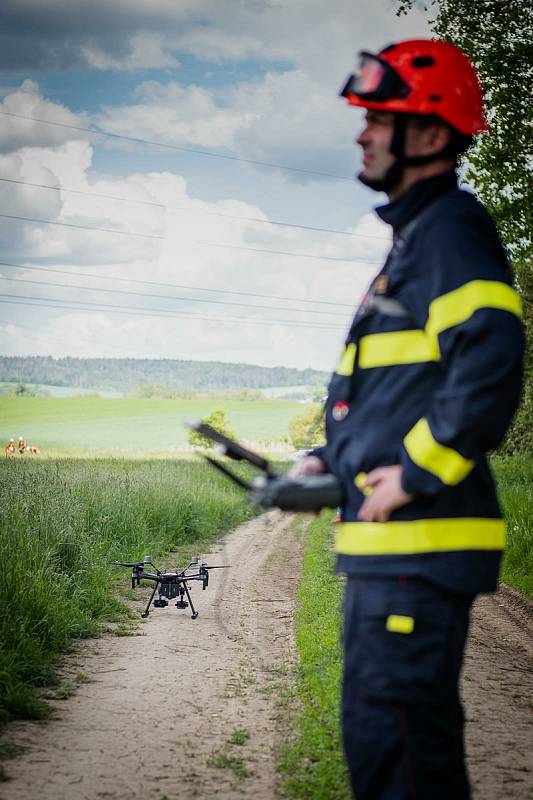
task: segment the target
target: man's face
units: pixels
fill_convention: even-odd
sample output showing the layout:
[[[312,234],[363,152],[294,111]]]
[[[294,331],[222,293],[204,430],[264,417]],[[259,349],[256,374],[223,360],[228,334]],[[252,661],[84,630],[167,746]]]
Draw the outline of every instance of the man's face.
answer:
[[[363,151],[363,169],[358,178],[368,186],[379,186],[385,178],[388,170],[394,164],[396,157],[389,151],[394,131],[394,113],[385,111],[367,110],[365,126],[356,141],[361,147]]]

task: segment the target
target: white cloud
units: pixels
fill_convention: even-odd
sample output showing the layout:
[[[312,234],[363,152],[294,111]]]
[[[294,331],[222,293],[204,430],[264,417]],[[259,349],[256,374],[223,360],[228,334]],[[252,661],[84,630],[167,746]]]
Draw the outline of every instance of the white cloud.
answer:
[[[13,152],[23,147],[41,146],[53,147],[74,139],[87,139],[90,134],[59,126],[88,127],[88,116],[83,113],[75,114],[63,105],[47,100],[40,95],[38,83],[27,78],[18,89],[5,94],[0,109],[8,114],[2,116],[2,124],[0,128],[0,153]],[[36,119],[52,120],[60,125],[48,125],[8,116],[9,114],[19,115]]]

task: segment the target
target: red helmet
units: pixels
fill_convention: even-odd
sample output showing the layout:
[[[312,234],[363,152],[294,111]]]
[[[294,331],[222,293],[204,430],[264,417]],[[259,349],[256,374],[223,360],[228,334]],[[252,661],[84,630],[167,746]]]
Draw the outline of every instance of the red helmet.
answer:
[[[361,62],[359,75],[351,75],[340,95],[347,98],[349,104],[370,109],[438,116],[466,136],[489,130],[484,115],[482,92],[475,68],[464,53],[453,45],[442,41],[421,39],[405,41],[390,45],[376,55],[364,51],[360,53]]]

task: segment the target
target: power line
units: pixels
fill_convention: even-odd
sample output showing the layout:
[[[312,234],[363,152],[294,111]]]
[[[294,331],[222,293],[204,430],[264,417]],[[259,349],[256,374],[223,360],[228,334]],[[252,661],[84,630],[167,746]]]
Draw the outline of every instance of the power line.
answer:
[[[168,240],[166,236],[152,235],[129,231],[123,231],[116,229],[110,229],[93,226],[89,226],[34,218],[30,218],[18,215],[11,215],[0,213],[0,218],[4,218],[13,220],[38,224],[44,224],[91,231],[108,233],[152,239],[164,241]],[[243,246],[218,243],[201,243],[197,242],[192,244],[217,248],[226,248],[244,250],[267,254],[288,256],[330,261],[359,262],[378,265],[378,262],[356,258],[352,259],[343,259],[335,257],[279,251],[257,248],[250,248]]]
[[[109,280],[118,282],[180,289],[243,296],[255,297],[278,300],[311,304],[323,304],[353,309],[354,304],[348,304],[322,300],[315,300],[249,292],[237,290],[218,289],[144,280],[105,275],[53,268],[33,266],[0,261],[0,266],[43,272],[80,277],[94,278],[100,280]]]
[[[304,225],[275,220],[264,220],[264,219],[204,210],[196,210],[192,211],[183,207],[160,203],[155,201],[142,200],[103,193],[91,192],[64,187],[37,183],[10,178],[0,177],[0,181],[26,186],[60,192],[64,192],[128,203],[150,206],[166,210],[182,211],[186,213],[196,213],[241,221],[320,232],[363,238],[375,239],[381,241],[389,242],[389,238],[372,235],[321,227]]]
[[[61,288],[78,289],[86,291],[135,296],[144,298],[185,301],[206,304],[212,304],[221,305],[225,307],[229,305],[260,310],[267,310],[282,311],[333,316],[345,316],[334,312],[292,308],[287,308],[279,309],[273,306],[269,306],[238,302],[190,297],[176,296],[167,296],[142,292],[138,292],[127,290],[86,287],[82,286],[48,281],[37,281],[21,278],[13,278],[8,276],[0,275],[0,280],[15,282],[20,282],[40,286],[52,286],[56,288]]]
[[[96,311],[111,310],[111,313],[118,314],[148,317],[159,317],[164,319],[181,318],[189,318],[211,322],[218,322],[227,323],[242,322],[262,325],[283,324],[287,327],[328,330],[345,330],[342,326],[331,325],[324,323],[311,324],[303,321],[272,319],[233,316],[229,317],[223,317],[205,316],[183,311],[175,312],[164,309],[145,309],[135,306],[126,309],[122,306],[115,306],[111,304],[97,303],[92,303],[88,301],[64,300],[60,298],[48,297],[37,298],[33,296],[0,294],[0,302],[35,307],[48,307],[66,310]]]
[[[102,232],[136,237],[161,240],[165,240],[167,238],[162,236],[146,234],[130,231],[123,231],[116,229],[109,229],[93,226],[89,226],[71,223],[68,223],[42,219],[30,218],[18,215],[11,215],[0,213],[0,218],[10,219],[16,221],[23,221],[32,223],[53,225],[63,227],[85,230],[96,232]]]
[[[270,162],[248,159],[242,157],[175,145],[137,137],[122,135],[100,129],[73,125],[19,114],[5,111],[0,112],[4,116],[25,120],[81,132],[85,132],[105,137],[122,140],[134,143],[148,145],[198,155],[272,168],[333,179],[344,181],[353,180],[352,176],[345,176]]]
[[[216,248],[241,250],[250,252],[297,257],[301,258],[348,263],[364,263],[372,265],[379,266],[381,262],[374,261],[355,257],[350,259],[330,256],[318,255],[302,253],[296,253],[288,251],[281,251],[249,247],[245,246],[224,244],[220,243],[214,243],[198,242],[197,245],[202,246],[216,247]]]

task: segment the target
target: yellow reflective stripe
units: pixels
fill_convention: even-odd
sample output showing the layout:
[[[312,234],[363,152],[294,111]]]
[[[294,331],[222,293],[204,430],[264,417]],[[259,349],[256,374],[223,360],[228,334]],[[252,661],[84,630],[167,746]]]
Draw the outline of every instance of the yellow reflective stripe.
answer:
[[[362,368],[368,368],[433,361],[438,361],[440,357],[438,345],[434,337],[429,337],[424,330],[406,330],[374,334],[362,337],[359,343],[359,358],[358,365]]]
[[[414,618],[402,615],[388,615],[386,622],[386,630],[392,632],[404,634],[410,634],[414,631],[415,622]]]
[[[466,321],[478,310],[482,308],[495,308],[511,312],[520,317],[522,313],[520,298],[513,288],[501,282],[493,281],[476,280],[468,283],[452,291],[437,298],[430,304],[426,331],[430,337],[437,337],[442,331]]]
[[[436,476],[444,483],[448,485],[457,485],[469,474],[475,465],[474,461],[465,458],[455,450],[439,443],[433,436],[428,421],[422,417],[413,427],[404,438],[404,446],[411,459],[415,464]]]
[[[356,343],[349,343],[346,347],[341,357],[340,363],[337,368],[336,373],[343,376],[349,376],[353,374],[356,351]]]
[[[402,555],[437,552],[472,550],[501,550],[505,544],[505,522],[501,519],[473,518],[451,518],[449,519],[428,519],[408,521],[380,523],[355,522],[339,523],[336,527],[336,539],[335,548],[337,552],[349,555]]]

